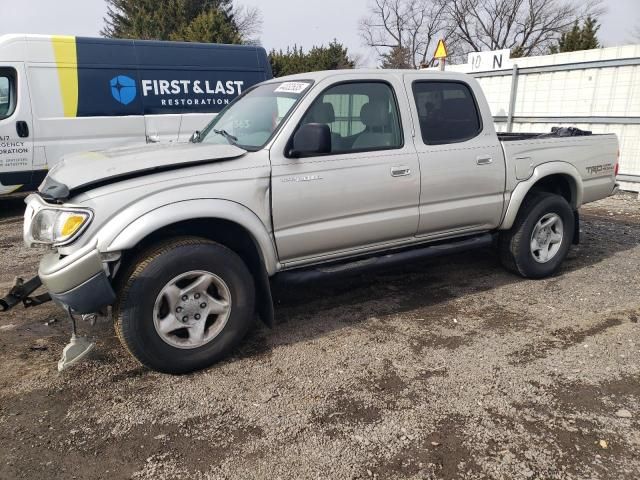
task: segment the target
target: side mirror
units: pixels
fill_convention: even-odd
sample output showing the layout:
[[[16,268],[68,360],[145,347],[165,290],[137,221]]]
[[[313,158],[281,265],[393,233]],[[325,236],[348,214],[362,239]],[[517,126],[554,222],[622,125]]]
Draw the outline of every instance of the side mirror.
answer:
[[[200,131],[194,131],[189,140],[190,143],[197,143],[200,139]]]
[[[331,132],[329,126],[325,124],[315,123],[309,123],[301,126],[294,135],[292,148],[290,152],[290,157],[298,158],[315,154],[325,154],[331,152],[332,146]]]

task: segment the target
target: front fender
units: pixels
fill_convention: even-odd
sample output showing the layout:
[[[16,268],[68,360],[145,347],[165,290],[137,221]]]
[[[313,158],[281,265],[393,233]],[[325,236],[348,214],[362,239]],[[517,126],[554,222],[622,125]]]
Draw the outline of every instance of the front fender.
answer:
[[[509,203],[499,230],[507,230],[512,227],[524,199],[535,184],[540,180],[551,175],[565,175],[572,178],[575,186],[575,204],[571,206],[577,210],[583,202],[583,184],[582,179],[577,169],[569,163],[558,161],[541,164],[535,168],[532,175],[528,179],[517,184],[510,196]]]
[[[183,221],[204,218],[227,220],[235,223],[246,229],[253,237],[265,263],[265,269],[269,275],[273,275],[277,270],[277,256],[272,237],[264,224],[253,211],[242,205],[232,201],[217,199],[194,199],[167,204],[154,209],[124,225],[118,222],[118,217],[113,218],[98,235],[98,247],[101,252],[118,252],[133,248],[148,235],[164,227]]]

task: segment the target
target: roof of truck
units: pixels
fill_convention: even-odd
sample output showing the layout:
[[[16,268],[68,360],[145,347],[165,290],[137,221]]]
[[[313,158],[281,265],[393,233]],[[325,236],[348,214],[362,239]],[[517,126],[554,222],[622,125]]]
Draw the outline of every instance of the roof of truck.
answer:
[[[382,79],[386,77],[391,77],[402,78],[407,75],[423,75],[427,77],[441,76],[447,79],[470,79],[469,75],[457,72],[446,71],[442,71],[434,69],[423,69],[419,70],[405,69],[342,69],[338,70],[331,70],[310,72],[279,77],[271,81],[296,81],[307,80],[320,81],[330,77],[359,75],[374,76]]]

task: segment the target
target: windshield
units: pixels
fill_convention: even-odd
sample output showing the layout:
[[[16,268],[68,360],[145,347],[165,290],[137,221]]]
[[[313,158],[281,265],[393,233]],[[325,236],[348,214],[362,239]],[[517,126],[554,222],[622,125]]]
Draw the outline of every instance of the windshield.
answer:
[[[302,97],[312,83],[308,81],[271,83],[259,86],[247,92],[219,114],[205,129],[200,136],[199,141],[204,143],[217,144],[233,144],[248,150],[256,150],[262,148],[269,140],[282,121]]]

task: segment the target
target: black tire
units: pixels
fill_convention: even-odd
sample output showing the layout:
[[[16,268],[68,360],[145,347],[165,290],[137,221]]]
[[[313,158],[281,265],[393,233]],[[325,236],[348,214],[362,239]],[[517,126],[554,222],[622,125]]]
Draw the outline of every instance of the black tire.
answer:
[[[500,233],[499,240],[499,252],[502,264],[509,270],[526,278],[538,279],[548,277],[557,271],[565,258],[572,243],[574,235],[574,214],[572,208],[564,198],[555,194],[544,192],[531,192],[524,200],[513,226],[510,230]],[[544,264],[535,260],[531,245],[532,234],[537,223],[546,215],[556,213],[562,221],[563,227],[563,237],[556,254]]]
[[[208,367],[222,358],[243,339],[254,320],[255,288],[254,281],[246,265],[236,253],[221,245],[201,238],[185,237],[152,247],[142,254],[123,277],[114,309],[115,330],[122,343],[135,359],[147,367],[164,373],[183,374]],[[200,270],[210,272],[221,278],[227,284],[231,298],[231,309],[227,322],[219,334],[208,343],[193,349],[177,348],[164,341],[154,326],[154,305],[161,290],[174,278],[186,272]]]

